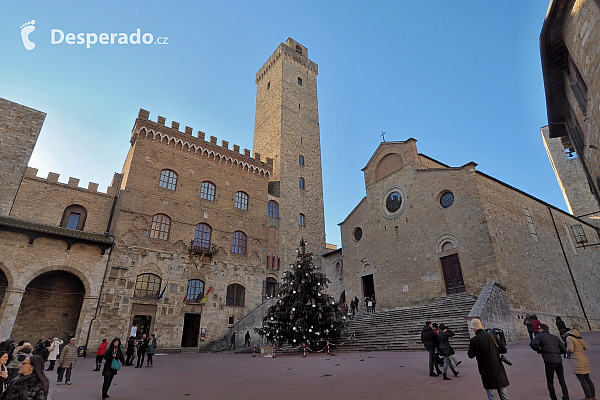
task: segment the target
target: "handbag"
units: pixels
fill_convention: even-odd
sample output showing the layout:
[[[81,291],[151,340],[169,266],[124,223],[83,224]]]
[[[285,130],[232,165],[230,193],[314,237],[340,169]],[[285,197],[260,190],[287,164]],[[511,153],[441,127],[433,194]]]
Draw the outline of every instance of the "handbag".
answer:
[[[115,358],[113,358],[111,362],[111,369],[115,371],[116,371],[120,370],[121,366],[120,362]]]

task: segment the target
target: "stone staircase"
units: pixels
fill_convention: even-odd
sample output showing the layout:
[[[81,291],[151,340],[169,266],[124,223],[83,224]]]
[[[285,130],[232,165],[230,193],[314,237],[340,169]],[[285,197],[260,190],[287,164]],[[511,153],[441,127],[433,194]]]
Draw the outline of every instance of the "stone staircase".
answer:
[[[338,343],[344,340],[354,331],[356,335],[356,341],[350,340],[342,346],[335,346],[333,351],[391,351],[424,350],[423,345],[420,341],[420,336],[426,320],[447,325],[456,335],[450,339],[451,345],[458,350],[467,350],[469,342],[469,332],[466,319],[477,299],[476,297],[461,293],[448,295],[429,304],[410,308],[376,311],[376,313],[366,313],[365,307],[360,306],[360,312],[351,320]]]

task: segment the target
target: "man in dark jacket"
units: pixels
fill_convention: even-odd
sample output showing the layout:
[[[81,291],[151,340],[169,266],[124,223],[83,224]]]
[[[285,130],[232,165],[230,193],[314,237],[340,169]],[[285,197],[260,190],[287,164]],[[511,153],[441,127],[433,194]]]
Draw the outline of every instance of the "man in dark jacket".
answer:
[[[142,334],[142,338],[138,343],[138,348],[137,352],[138,358],[137,363],[135,368],[139,368],[143,367],[145,355],[148,348],[149,343],[149,339],[148,339],[146,334]]]
[[[425,324],[425,325],[421,334],[421,341],[424,345],[429,354],[429,368],[430,376],[434,377],[438,377],[442,373],[440,370],[435,358],[435,353],[438,343],[437,336],[433,329],[432,322],[428,321]],[[438,373],[434,373],[434,365],[437,372]]]
[[[545,369],[549,393],[552,400],[557,400],[553,382],[554,373],[555,371],[562,390],[563,400],[569,400],[568,389],[565,381],[561,355],[566,353],[566,347],[563,341],[559,338],[549,333],[549,327],[545,324],[540,324],[542,332],[531,341],[530,347],[537,352],[542,355],[545,365]]]
[[[497,341],[492,335],[485,332],[480,319],[473,319],[471,322],[471,328],[475,333],[474,337],[470,339],[469,349],[467,354],[469,358],[477,358],[478,368],[482,380],[483,386],[487,393],[488,399],[496,399],[496,392],[500,400],[508,400],[509,398],[507,387],[509,383],[504,367],[500,359],[500,354],[506,353],[507,349],[502,343]]]

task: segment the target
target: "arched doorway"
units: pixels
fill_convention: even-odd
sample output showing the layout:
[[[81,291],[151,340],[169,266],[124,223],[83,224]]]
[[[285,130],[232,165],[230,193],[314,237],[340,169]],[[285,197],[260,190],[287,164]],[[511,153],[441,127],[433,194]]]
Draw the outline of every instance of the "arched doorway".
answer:
[[[41,339],[45,339],[49,337],[58,337],[66,342],[71,338],[75,336],[85,292],[85,287],[79,278],[71,273],[63,271],[51,271],[38,276],[27,285],[10,337],[18,340],[24,340],[34,343]]]
[[[0,305],[2,304],[8,285],[8,280],[5,274],[1,269],[0,272]]]

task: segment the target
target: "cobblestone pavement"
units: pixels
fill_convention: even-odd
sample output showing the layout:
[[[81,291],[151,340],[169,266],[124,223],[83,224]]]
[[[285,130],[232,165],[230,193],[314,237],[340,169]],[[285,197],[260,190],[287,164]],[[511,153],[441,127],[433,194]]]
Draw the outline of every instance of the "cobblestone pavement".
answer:
[[[448,381],[428,376],[427,352],[414,352],[374,352],[340,353],[336,355],[310,354],[306,359],[298,355],[278,356],[274,359],[244,354],[176,354],[154,356],[155,366],[151,368],[126,367],[119,371],[109,392],[111,400],[180,399],[379,399],[405,399],[486,400],[477,369],[476,361],[468,359],[464,351],[457,352],[457,358],[463,362],[458,369],[460,376]],[[509,344],[508,357],[514,364],[506,367],[510,382],[509,391],[511,400],[548,399],[542,357],[530,349],[525,341]],[[50,372],[51,386],[50,400],[80,400],[101,398],[102,377],[100,372],[94,372],[94,358],[79,359],[73,373],[72,386],[56,385],[56,372]],[[591,348],[586,353],[592,365],[592,379],[600,390],[600,332],[587,332],[582,335]],[[583,399],[583,391],[571,369],[571,360],[564,360],[565,374],[571,399]],[[556,390],[560,394],[560,386],[555,382]]]

